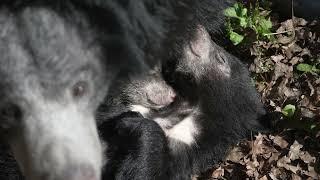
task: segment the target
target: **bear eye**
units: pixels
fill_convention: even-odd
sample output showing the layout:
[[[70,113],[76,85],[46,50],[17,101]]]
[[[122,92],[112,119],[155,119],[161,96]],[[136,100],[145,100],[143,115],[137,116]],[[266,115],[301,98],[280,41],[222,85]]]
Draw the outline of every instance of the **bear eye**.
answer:
[[[88,88],[88,83],[83,81],[80,81],[78,82],[74,85],[72,89],[72,93],[73,97],[79,98],[84,96],[87,92]]]

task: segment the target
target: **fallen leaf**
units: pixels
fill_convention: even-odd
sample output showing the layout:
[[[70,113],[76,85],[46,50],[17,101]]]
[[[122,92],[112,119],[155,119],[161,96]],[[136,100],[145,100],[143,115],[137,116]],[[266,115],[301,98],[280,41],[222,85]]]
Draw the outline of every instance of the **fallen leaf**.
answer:
[[[270,135],[269,138],[277,145],[281,148],[283,149],[287,147],[288,147],[289,143],[288,145],[288,142],[281,137],[276,135],[277,136],[274,136]]]

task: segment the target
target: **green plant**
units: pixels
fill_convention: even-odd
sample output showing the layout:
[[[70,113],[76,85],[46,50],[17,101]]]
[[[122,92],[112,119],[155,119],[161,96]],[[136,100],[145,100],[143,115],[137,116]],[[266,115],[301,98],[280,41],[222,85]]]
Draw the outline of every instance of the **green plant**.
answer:
[[[316,74],[320,74],[320,69],[318,69],[316,65],[313,65],[302,63],[298,65],[297,66],[297,70],[305,73],[310,73],[316,75]]]
[[[225,9],[224,14],[227,18],[227,32],[230,40],[232,41],[234,45],[238,45],[240,43],[245,39],[248,29],[253,31],[256,35],[256,39],[265,38],[270,39],[271,35],[272,22],[268,16],[271,11],[265,11],[259,7],[259,5],[257,2],[254,6],[250,5],[249,9],[244,6],[244,5],[240,3],[236,3],[231,7]]]
[[[290,104],[286,105],[282,110],[282,114],[287,117],[290,118],[292,118],[294,116],[296,109],[296,107],[294,105]]]

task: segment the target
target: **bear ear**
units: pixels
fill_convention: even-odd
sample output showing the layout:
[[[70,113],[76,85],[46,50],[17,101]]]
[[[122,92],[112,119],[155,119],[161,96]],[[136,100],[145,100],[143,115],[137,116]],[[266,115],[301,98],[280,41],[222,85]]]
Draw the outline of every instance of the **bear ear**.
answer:
[[[190,49],[193,55],[194,55],[201,59],[210,59],[210,52],[213,46],[210,35],[209,34],[206,29],[202,25],[198,25],[194,36],[189,43]]]

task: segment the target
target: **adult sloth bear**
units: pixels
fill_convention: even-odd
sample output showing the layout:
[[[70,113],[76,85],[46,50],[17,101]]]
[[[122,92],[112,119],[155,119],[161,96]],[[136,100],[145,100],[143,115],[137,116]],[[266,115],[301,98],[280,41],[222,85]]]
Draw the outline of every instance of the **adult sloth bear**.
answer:
[[[213,1],[209,0],[196,1],[190,0],[111,0],[107,1],[101,0],[5,0],[0,2],[0,108],[0,125],[1,139],[9,145],[26,178],[32,180],[88,180],[109,179],[189,179],[191,174],[204,170],[211,164],[222,156],[228,145],[245,136],[251,128],[256,129],[258,116],[263,113],[252,89],[248,84],[247,72],[238,61],[211,41],[207,31],[214,37],[218,37],[223,20],[221,11],[232,1],[222,0]],[[196,136],[191,145],[178,142],[174,147],[157,122],[144,118],[136,113],[115,110],[111,116],[105,112],[109,105],[108,98],[101,102],[110,89],[117,88],[113,85],[116,80],[139,74],[159,63],[163,64],[163,74],[165,79],[181,98],[200,109],[202,123],[198,124]],[[95,121],[94,115],[99,105],[98,115]],[[228,78],[215,78],[221,75],[217,72]],[[194,96],[192,92],[202,93]],[[240,93],[236,99],[238,88]],[[182,130],[189,131],[182,126]]]

